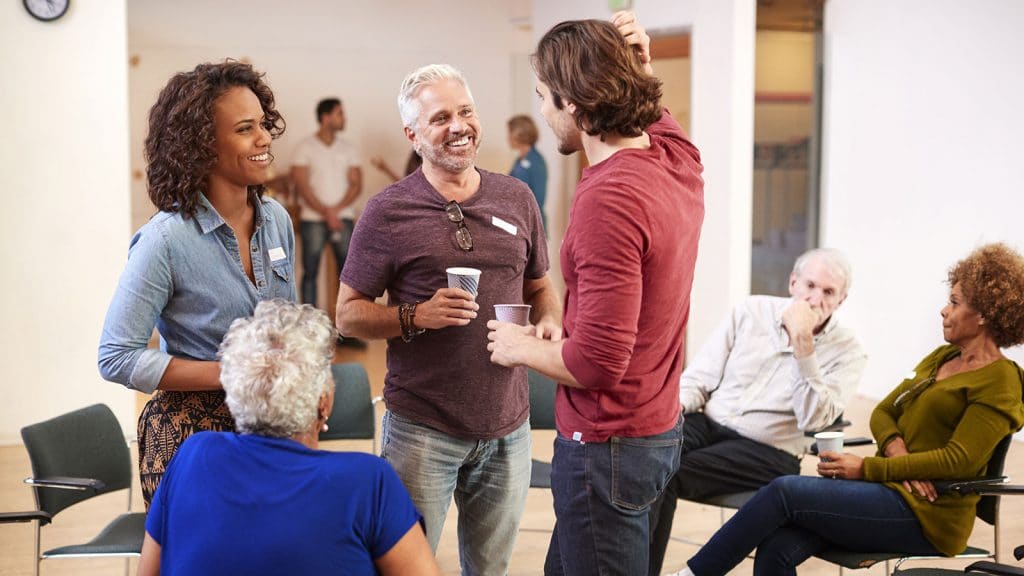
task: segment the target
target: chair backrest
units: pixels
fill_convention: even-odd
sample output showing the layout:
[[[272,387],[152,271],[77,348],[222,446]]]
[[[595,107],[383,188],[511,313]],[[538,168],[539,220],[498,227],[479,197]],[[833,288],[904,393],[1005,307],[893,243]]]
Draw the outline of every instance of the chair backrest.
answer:
[[[106,405],[96,404],[21,429],[21,433],[31,464],[34,478],[70,477],[98,479],[106,485],[98,490],[77,490],[34,488],[38,508],[55,516],[63,509],[98,495],[131,487],[132,471],[130,451],[118,420]]]
[[[374,440],[375,436],[375,416],[367,373],[363,365],[358,363],[333,364],[331,368],[335,384],[335,394],[333,408],[327,422],[329,430],[319,434],[319,440],[358,439]]]
[[[530,392],[530,428],[537,430],[552,430],[556,428],[554,403],[557,385],[555,381],[531,369],[528,369],[528,376]]]
[[[990,457],[985,475],[988,476],[1001,476],[1004,470],[1005,462],[1014,434],[1009,434],[997,444]],[[982,496],[977,505],[976,510],[976,516],[991,525],[995,525],[998,514],[999,495],[990,495],[988,496]]]

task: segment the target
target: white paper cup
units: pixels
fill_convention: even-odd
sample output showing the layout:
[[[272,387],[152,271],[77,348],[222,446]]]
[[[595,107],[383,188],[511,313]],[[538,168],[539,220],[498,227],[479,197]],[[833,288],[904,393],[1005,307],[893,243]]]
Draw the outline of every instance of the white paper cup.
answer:
[[[531,309],[531,305],[519,304],[494,304],[496,319],[499,321],[512,323],[524,326],[529,324],[529,318]]]
[[[844,437],[844,433],[840,431],[827,431],[814,434],[817,445],[819,457],[824,452],[828,451],[841,453],[843,451]]]
[[[446,269],[448,280],[448,288],[460,288],[470,293],[475,296],[478,294],[478,288],[481,271],[477,269],[464,267],[455,267]]]

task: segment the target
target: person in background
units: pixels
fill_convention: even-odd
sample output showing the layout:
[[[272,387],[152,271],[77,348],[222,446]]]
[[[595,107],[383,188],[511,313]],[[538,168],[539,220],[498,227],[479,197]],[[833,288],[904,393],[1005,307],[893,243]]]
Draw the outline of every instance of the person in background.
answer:
[[[1001,353],[1001,348],[1024,344],[1024,257],[1002,243],[981,246],[948,271],[949,301],[940,311],[944,344],[933,351],[873,410],[870,425],[879,450],[875,456],[864,458],[852,454],[824,451],[816,469],[821,477],[782,476],[763,488],[714,535],[677,575],[725,575],[756,548],[754,575],[795,574],[797,565],[832,544],[854,551],[954,555],[964,551],[974,523],[978,494],[938,493],[933,481],[967,479],[984,475],[990,457],[998,442],[1024,425],[1022,398],[1024,370]]]
[[[272,160],[271,142],[285,131],[285,122],[275,107],[273,92],[251,65],[230,61],[216,64],[206,63],[172,77],[149,112],[149,131],[145,141],[149,198],[159,210],[132,238],[126,264],[105,317],[97,361],[103,378],[151,395],[138,422],[140,480],[147,507],[167,465],[182,442],[196,430],[232,430],[235,425],[224,401],[216,350],[233,319],[250,316],[260,301],[276,298],[295,300],[293,224],[283,206],[262,194]],[[147,349],[155,325],[160,337],[160,349]]]
[[[380,458],[371,454],[318,451],[318,436],[330,416],[334,400],[334,384],[331,368],[337,334],[325,312],[279,299],[259,303],[252,318],[235,319],[220,348],[222,380],[228,406],[235,418],[238,433],[203,432],[193,435],[181,446],[157,491],[147,517],[139,576],[180,574],[281,574],[440,575],[424,535],[420,517],[394,470]]]
[[[518,154],[510,170],[510,175],[526,183],[533,193],[541,212],[543,222],[546,230],[548,225],[546,217],[545,204],[548,174],[545,160],[536,149],[536,143],[539,137],[538,129],[530,116],[524,115],[516,115],[507,121],[509,146]]]
[[[544,118],[554,133],[560,154],[584,152],[589,162],[576,189],[560,257],[566,286],[564,339],[541,339],[531,329],[496,321],[488,322],[492,361],[502,366],[528,366],[557,381],[555,444],[551,478],[556,521],[545,565],[545,574],[645,574],[648,568],[649,525],[648,510],[679,466],[682,437],[679,384],[697,247],[704,213],[702,170],[699,153],[661,103],[661,82],[652,75],[648,37],[631,12],[617,12],[610,22],[594,20],[570,21],[557,24],[543,36],[532,59]]]
[[[800,460],[811,444],[804,433],[828,427],[842,414],[860,382],[867,356],[851,330],[840,323],[834,314],[846,300],[852,278],[850,266],[844,255],[835,249],[821,248],[805,252],[795,261],[789,284],[790,297],[750,296],[740,303],[711,336],[683,372],[680,384],[680,404],[685,415],[680,466],[651,510],[650,576],[659,576],[670,535],[678,499],[702,500],[721,495],[757,490],[778,476],[800,473]]]
[[[475,167],[482,134],[476,107],[465,77],[450,65],[434,64],[414,70],[402,83],[398,100],[406,137],[423,159],[422,168],[371,198],[357,226],[339,290],[336,322],[345,336],[388,339],[384,394],[387,405],[383,426],[383,455],[395,468],[425,518],[427,538],[436,552],[453,494],[458,508],[458,537],[462,574],[502,575],[507,572],[530,482],[529,391],[526,370],[500,367],[489,362],[485,346],[486,318],[493,318],[493,304],[531,304],[534,332],[550,338],[561,334],[561,310],[549,277],[546,241],[538,207],[525,183]],[[446,268],[467,266],[481,271],[477,294],[448,286]],[[387,291],[388,306],[374,301]]]
[[[371,158],[370,163],[377,169],[382,172],[394,183],[411,174],[422,165],[422,157],[413,149],[410,153],[405,167],[404,176],[399,176],[381,157],[377,156]]]
[[[337,266],[337,274],[343,269],[354,225],[355,215],[354,204],[362,190],[362,175],[359,153],[352,144],[338,134],[347,126],[343,104],[338,98],[326,98],[317,103],[316,112],[319,127],[316,133],[308,136],[299,142],[293,155],[292,178],[301,202],[299,230],[302,244],[302,269],[301,296],[304,303],[317,306],[317,279],[324,246],[329,243]],[[365,343],[354,339],[341,340],[339,344],[365,347]]]

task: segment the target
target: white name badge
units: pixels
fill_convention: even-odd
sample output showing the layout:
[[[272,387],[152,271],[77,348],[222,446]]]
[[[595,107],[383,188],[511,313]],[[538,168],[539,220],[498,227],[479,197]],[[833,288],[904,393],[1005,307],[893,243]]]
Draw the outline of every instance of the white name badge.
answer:
[[[492,216],[492,223],[493,225],[502,229],[512,235],[517,235],[517,227],[495,216]]]
[[[285,251],[280,247],[276,247],[269,250],[268,254],[272,262],[275,262],[286,258]]]

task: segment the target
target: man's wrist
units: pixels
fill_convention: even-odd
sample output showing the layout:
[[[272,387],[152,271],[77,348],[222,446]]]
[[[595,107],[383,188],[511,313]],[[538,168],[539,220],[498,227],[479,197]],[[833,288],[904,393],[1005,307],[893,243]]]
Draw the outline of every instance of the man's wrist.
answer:
[[[417,303],[407,304],[409,303],[403,303],[398,305],[398,316],[401,333],[401,337],[404,342],[411,342],[417,336],[427,331],[422,328],[417,328],[415,324],[415,314]]]
[[[814,350],[813,336],[810,334],[800,333],[795,336],[791,337],[792,341],[791,344],[794,351],[794,355],[798,358],[803,358],[809,356],[814,353],[815,349]]]

